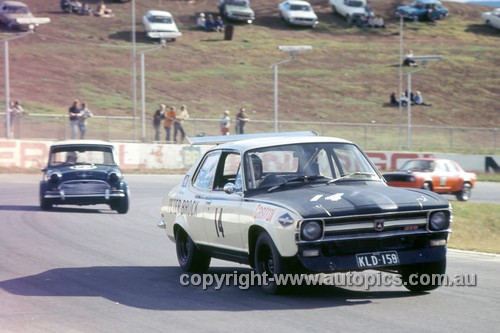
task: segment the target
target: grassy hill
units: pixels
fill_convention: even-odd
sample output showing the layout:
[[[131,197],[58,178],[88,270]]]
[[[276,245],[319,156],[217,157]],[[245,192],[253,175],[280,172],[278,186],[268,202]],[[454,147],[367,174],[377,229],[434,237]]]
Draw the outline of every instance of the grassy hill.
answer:
[[[251,25],[236,24],[233,41],[224,41],[222,34],[199,31],[193,26],[198,12],[216,13],[216,0],[181,1],[169,0],[137,0],[137,44],[139,51],[152,47],[153,43],[144,37],[141,19],[148,9],[168,10],[173,14],[183,34],[175,43],[168,43],[164,49],[146,54],[147,100],[148,113],[152,114],[158,103],[187,105],[192,117],[219,118],[224,109],[236,111],[242,105],[253,111],[252,119],[273,120],[273,71],[270,64],[286,59],[288,55],[277,50],[278,45],[305,44],[314,46],[312,51],[302,54],[294,61],[280,67],[280,119],[293,120],[355,122],[399,123],[398,109],[385,106],[391,91],[398,91],[399,21],[394,14],[395,8],[404,2],[396,0],[372,1],[374,10],[386,19],[387,29],[360,29],[349,26],[341,16],[333,15],[326,0],[311,0],[321,24],[315,29],[293,28],[278,20],[277,0],[251,0],[258,19]],[[131,3],[107,3],[117,16],[113,18],[86,17],[61,13],[58,0],[25,0],[36,16],[49,16],[53,22],[38,28],[35,34],[10,43],[11,98],[22,100],[26,108],[33,113],[65,113],[74,98],[87,101],[97,115],[132,115],[131,50]],[[441,54],[444,60],[413,76],[413,90],[420,90],[433,107],[413,109],[413,124],[490,127],[500,127],[500,31],[484,26],[479,14],[489,7],[445,3],[452,15],[436,24],[405,22],[404,37],[404,51],[412,49],[415,55]],[[9,33],[1,30],[1,38],[10,37]],[[0,95],[5,94],[1,83]],[[2,60],[0,72],[4,71]]]

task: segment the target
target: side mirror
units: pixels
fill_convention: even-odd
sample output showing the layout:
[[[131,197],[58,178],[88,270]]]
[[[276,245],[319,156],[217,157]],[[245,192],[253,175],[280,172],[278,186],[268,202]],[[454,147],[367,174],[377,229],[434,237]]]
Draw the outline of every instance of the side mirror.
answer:
[[[236,187],[234,183],[231,183],[229,182],[224,185],[223,189],[226,194],[233,194],[235,191]]]

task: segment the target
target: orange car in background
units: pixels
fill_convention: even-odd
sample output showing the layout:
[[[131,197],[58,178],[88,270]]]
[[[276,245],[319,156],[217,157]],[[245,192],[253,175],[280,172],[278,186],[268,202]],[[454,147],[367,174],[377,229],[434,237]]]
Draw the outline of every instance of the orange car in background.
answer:
[[[459,201],[468,201],[471,195],[471,191],[475,184],[476,180],[476,173],[466,172],[454,161],[443,159],[425,158],[409,160],[405,162],[398,172],[392,172],[383,174],[389,186],[399,187],[420,188],[443,194],[454,194]]]

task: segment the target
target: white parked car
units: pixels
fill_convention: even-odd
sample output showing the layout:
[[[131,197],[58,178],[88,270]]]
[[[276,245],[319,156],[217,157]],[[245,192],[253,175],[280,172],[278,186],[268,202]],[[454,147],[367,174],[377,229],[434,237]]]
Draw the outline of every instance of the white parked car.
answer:
[[[308,26],[315,27],[319,23],[317,15],[314,12],[311,5],[307,1],[291,0],[281,2],[278,7],[280,17],[290,24]]]
[[[357,16],[365,15],[366,13],[365,6],[366,8],[366,0],[329,0],[329,3],[332,7],[333,14],[337,13],[342,16],[346,18],[347,22],[351,23],[355,18]]]
[[[490,12],[483,12],[481,16],[483,20],[484,20],[486,25],[488,25],[497,29],[500,29],[500,8],[497,8]]]
[[[154,39],[169,40],[175,41],[175,40],[182,35],[179,31],[172,16],[169,12],[164,11],[150,10],[143,18],[143,23],[146,35],[150,38]]]
[[[50,22],[50,18],[46,18],[34,17],[27,5],[21,2],[15,1],[5,1],[0,3],[0,22],[4,24],[8,29],[33,30],[40,24],[45,24]]]
[[[228,19],[238,21],[245,21],[248,23],[252,23],[253,20],[255,20],[255,14],[253,10],[250,6],[249,0],[220,0],[219,5],[219,9],[222,16]]]

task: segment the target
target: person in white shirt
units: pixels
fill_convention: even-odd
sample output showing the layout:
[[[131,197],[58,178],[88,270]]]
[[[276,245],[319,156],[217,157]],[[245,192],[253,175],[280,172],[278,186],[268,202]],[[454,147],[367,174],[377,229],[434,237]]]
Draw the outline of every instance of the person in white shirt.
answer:
[[[80,132],[80,139],[84,139],[85,138],[87,123],[87,118],[92,117],[93,117],[93,114],[90,109],[88,109],[87,105],[84,101],[83,103],[82,101],[80,111],[80,115],[78,119],[78,125]]]
[[[223,117],[222,117],[219,122],[222,136],[223,135],[229,135],[230,121],[229,112],[227,109],[224,113]]]
[[[200,13],[197,19],[197,26],[200,28],[205,29],[206,22],[205,15],[204,13]]]

